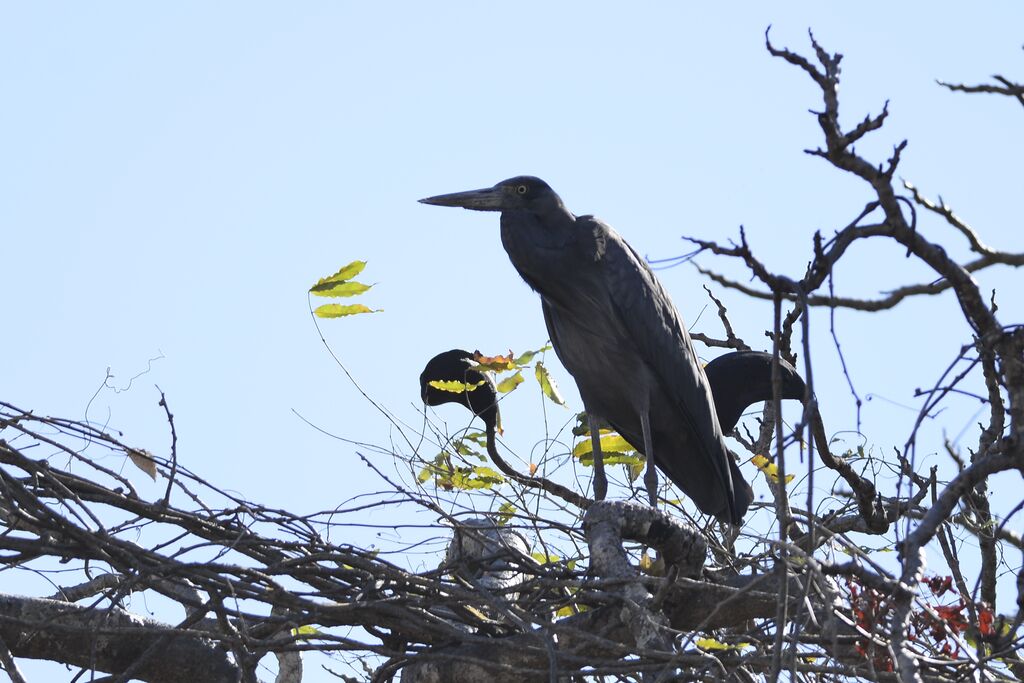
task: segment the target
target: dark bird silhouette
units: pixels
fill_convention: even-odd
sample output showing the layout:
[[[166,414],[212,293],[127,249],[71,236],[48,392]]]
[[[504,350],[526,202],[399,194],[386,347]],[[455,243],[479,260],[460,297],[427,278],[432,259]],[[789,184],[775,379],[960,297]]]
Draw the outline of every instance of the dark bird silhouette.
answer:
[[[772,354],[754,351],[738,351],[722,355],[708,363],[704,370],[712,390],[717,417],[723,433],[727,435],[733,431],[744,411],[755,403],[772,400]],[[806,385],[793,365],[780,357],[781,399],[804,399]]]
[[[540,294],[545,321],[555,351],[576,382],[587,413],[604,419],[686,493],[701,510],[733,524],[740,523],[753,497],[728,451],[715,413],[709,383],[697,359],[688,332],[670,298],[647,264],[611,227],[592,216],[574,216],[544,180],[523,176],[499,182],[495,187],[425,198],[424,203],[501,213],[501,241],[514,266],[529,286]],[[594,443],[595,497],[601,500],[607,492],[595,420],[590,421]],[[652,504],[656,504],[657,474],[649,465],[644,481]]]
[[[496,452],[493,444],[494,430],[499,418],[495,386],[489,375],[470,368],[476,364],[472,353],[459,349],[453,349],[434,356],[427,364],[420,376],[420,392],[425,404],[435,406],[447,403],[457,403],[467,407],[485,422],[488,450],[493,456]],[[712,393],[716,414],[723,433],[731,433],[745,410],[754,404],[772,399],[772,354],[753,351],[739,351],[725,354],[714,359],[704,368]],[[781,399],[803,399],[806,385],[794,367],[784,359],[780,359]],[[429,383],[433,380],[462,382],[474,388],[467,392],[451,392],[432,387]]]
[[[460,349],[452,349],[432,357],[419,377],[421,397],[425,405],[436,406],[446,403],[458,403],[465,406],[476,415],[482,418],[489,432],[497,428],[499,421],[499,417],[495,384],[489,375],[478,370],[470,369],[476,364],[473,353]],[[430,381],[458,381],[475,388],[468,391],[457,392],[449,391],[430,386]]]

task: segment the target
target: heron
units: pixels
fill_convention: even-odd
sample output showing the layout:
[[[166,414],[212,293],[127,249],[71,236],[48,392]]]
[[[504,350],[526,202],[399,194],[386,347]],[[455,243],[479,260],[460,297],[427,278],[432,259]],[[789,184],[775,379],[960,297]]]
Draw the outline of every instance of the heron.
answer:
[[[495,429],[500,420],[495,385],[489,374],[480,371],[472,353],[461,349],[452,349],[436,355],[428,361],[419,377],[421,398],[426,405],[434,406],[458,402],[484,421],[488,452],[494,457],[496,452],[494,444]],[[772,354],[754,351],[738,351],[721,355],[710,362],[704,369],[710,386],[717,418],[724,435],[731,433],[745,410],[756,403],[773,399]],[[781,399],[803,399],[805,392],[805,384],[796,369],[785,360],[780,358]],[[455,381],[463,383],[464,391],[447,391],[431,386],[430,381]]]
[[[657,466],[704,512],[731,524],[740,524],[753,495],[731,457],[714,411],[710,387],[682,318],[657,277],[637,252],[608,225],[591,215],[575,216],[546,182],[533,176],[517,176],[487,188],[435,196],[419,200],[427,204],[500,212],[501,241],[512,263],[525,282],[540,295],[545,323],[556,354],[574,379],[591,422],[591,434],[594,446],[595,497],[602,500],[608,492],[595,417],[601,417],[649,459],[644,481],[651,505],[657,505]]]

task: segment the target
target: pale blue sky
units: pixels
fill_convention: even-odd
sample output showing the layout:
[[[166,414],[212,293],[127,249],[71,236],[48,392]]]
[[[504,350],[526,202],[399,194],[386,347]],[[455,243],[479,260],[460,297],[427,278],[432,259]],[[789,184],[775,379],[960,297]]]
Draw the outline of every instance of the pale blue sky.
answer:
[[[887,126],[858,149],[880,161],[905,136],[910,141],[899,173],[931,196],[940,194],[995,247],[1024,251],[1019,209],[1023,114],[1013,100],[948,93],[934,79],[976,82],[998,72],[1024,81],[1024,7],[1018,3],[847,3],[723,4],[513,3],[5,3],[0,6],[0,209],[4,338],[0,360],[0,398],[41,413],[80,418],[109,366],[119,387],[163,353],[127,393],[101,392],[88,415],[124,431],[126,441],[165,454],[170,440],[154,383],[164,390],[177,419],[180,458],[193,470],[254,500],[300,512],[331,507],[347,497],[380,487],[348,445],[329,440],[297,419],[294,409],[325,429],[357,441],[386,444],[395,434],[339,373],[310,324],[305,291],[317,279],[356,257],[370,261],[362,280],[379,283],[364,300],[385,313],[322,324],[329,342],[371,395],[413,425],[419,423],[416,379],[432,354],[458,345],[491,352],[536,348],[546,337],[537,299],[513,271],[499,243],[496,216],[421,206],[419,197],[484,186],[523,172],[545,177],[576,213],[595,213],[652,259],[688,252],[680,234],[727,241],[745,224],[750,241],[772,268],[799,277],[815,230],[827,233],[848,223],[870,197],[862,186],[801,152],[821,141],[811,109],[820,106],[820,94],[805,75],[766,54],[762,33],[770,23],[774,42],[809,55],[808,26],[828,50],[845,53],[841,102],[847,125],[891,102]],[[954,303],[946,296],[878,316],[840,314],[839,329],[858,390],[910,405],[912,389],[933,383],[968,337]],[[864,295],[930,277],[892,246],[859,250],[836,275],[841,292]],[[827,337],[827,319],[815,315],[817,387],[831,431],[853,429],[855,414]],[[534,387],[527,383],[505,403],[507,441],[522,454],[544,435]],[[869,441],[886,452],[906,439],[912,414],[875,399],[862,413]],[[694,322],[707,303],[696,271],[684,266],[661,274],[687,322]],[[771,312],[717,288],[747,342],[762,345]],[[1004,322],[1022,321],[1019,276],[1000,270],[980,279],[999,288]],[[932,448],[970,423],[977,405],[965,401],[928,434]],[[963,247],[944,224],[928,221],[924,234]],[[550,358],[573,409],[581,408],[568,375]],[[694,329],[717,335],[721,330],[708,310]],[[555,408],[547,413],[558,426],[570,413]],[[465,418],[455,408],[438,414],[457,422]]]

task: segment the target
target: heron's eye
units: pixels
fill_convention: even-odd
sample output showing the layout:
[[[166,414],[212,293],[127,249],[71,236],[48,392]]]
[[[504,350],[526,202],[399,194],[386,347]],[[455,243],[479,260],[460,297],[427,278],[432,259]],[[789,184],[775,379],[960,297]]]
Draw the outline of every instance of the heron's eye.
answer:
[[[516,192],[520,195],[524,195],[528,192],[528,188],[526,185],[522,184],[523,185],[518,185],[516,188]]]

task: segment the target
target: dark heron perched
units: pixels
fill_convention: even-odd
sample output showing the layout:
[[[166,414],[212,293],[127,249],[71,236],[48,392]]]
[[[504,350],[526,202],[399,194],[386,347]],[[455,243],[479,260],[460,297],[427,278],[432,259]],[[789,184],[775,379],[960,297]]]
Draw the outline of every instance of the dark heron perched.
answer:
[[[504,248],[523,279],[541,296],[543,311],[551,341],[560,360],[574,378],[588,414],[603,418],[658,467],[705,512],[731,523],[740,523],[753,497],[727,449],[712,404],[709,383],[695,355],[688,332],[670,298],[646,263],[611,227],[592,216],[574,216],[543,180],[525,176],[505,180],[490,188],[421,199],[423,203],[501,212],[501,237]],[[595,419],[590,421],[594,445],[595,497],[602,499],[607,492]],[[656,503],[657,473],[649,466],[644,481],[652,504]]]
[[[496,387],[488,374],[472,369],[475,364],[472,353],[458,348],[435,355],[427,364],[420,376],[420,393],[425,404],[435,406],[447,403],[458,403],[467,407],[485,422],[489,452],[494,450],[493,441],[495,428],[499,418]],[[753,404],[772,399],[772,354],[752,351],[740,351],[725,354],[711,361],[704,369],[711,388],[718,421],[724,433],[731,433],[744,411]],[[794,367],[780,358],[781,399],[803,399],[806,386]],[[464,392],[451,392],[432,387],[428,382],[437,380],[461,382],[474,388]]]

